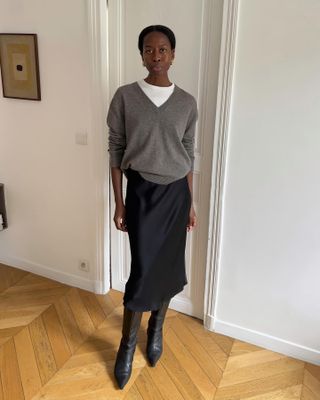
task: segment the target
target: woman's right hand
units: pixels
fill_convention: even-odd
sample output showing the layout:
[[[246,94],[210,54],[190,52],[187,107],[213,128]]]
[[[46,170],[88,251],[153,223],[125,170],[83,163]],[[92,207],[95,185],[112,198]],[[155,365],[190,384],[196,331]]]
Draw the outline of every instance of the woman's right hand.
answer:
[[[123,231],[123,232],[127,232],[127,228],[125,216],[126,216],[126,210],[124,205],[122,204],[120,205],[116,205],[116,207],[114,217],[114,222],[116,226],[117,229]]]

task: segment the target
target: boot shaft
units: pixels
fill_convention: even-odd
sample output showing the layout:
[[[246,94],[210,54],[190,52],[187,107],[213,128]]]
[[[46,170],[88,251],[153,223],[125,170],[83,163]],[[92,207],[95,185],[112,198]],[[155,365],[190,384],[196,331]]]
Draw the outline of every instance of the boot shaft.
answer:
[[[141,321],[143,312],[139,312],[130,310],[125,307],[124,308],[123,318],[122,335],[122,343],[125,345],[134,345],[136,341],[139,328],[141,324]]]
[[[153,331],[158,331],[162,329],[163,324],[166,314],[170,301],[171,300],[164,302],[163,302],[161,307],[159,310],[153,311],[152,310],[151,315],[148,322],[148,332]]]

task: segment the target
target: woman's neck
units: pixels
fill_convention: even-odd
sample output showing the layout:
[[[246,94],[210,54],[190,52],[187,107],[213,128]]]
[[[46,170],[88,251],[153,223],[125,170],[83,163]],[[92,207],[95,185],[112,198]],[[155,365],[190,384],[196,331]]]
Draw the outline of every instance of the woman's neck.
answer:
[[[172,84],[169,79],[168,76],[153,76],[149,75],[148,77],[144,79],[145,81],[146,82],[152,85],[158,86],[165,87],[171,86]]]

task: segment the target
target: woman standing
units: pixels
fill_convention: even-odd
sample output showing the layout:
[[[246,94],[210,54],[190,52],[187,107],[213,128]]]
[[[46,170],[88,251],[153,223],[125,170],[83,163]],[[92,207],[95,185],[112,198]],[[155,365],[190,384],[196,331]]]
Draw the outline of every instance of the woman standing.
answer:
[[[142,30],[139,36],[138,45],[143,64],[149,72],[145,79],[119,87],[112,99],[108,113],[110,166],[116,206],[114,220],[117,229],[128,232],[131,252],[131,269],[129,278],[126,284],[123,300],[124,311],[123,318],[122,337],[116,359],[114,371],[118,385],[122,389],[128,381],[131,375],[133,358],[142,315],[143,311],[151,311],[147,332],[147,356],[151,365],[155,366],[162,353],[162,327],[170,299],[182,290],[187,283],[185,268],[185,256],[186,234],[196,226],[196,217],[192,201],[195,127],[198,115],[196,102],[194,97],[170,81],[168,75],[168,71],[174,59],[175,53],[175,34],[168,28],[161,25],[153,25]],[[125,203],[122,194],[122,172],[127,177],[127,185]]]

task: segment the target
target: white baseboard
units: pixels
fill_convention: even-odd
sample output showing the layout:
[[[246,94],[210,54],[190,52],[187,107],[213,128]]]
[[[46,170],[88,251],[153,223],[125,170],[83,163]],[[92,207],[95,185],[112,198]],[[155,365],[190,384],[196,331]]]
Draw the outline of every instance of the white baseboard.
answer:
[[[94,293],[97,294],[105,294],[109,292],[110,288],[110,286],[106,288],[103,282],[101,281],[97,281],[97,280],[93,282],[94,284]]]
[[[89,279],[53,269],[47,266],[28,261],[28,260],[10,257],[6,257],[0,256],[0,263],[13,267],[36,274],[37,275],[51,279],[56,281],[62,283],[75,287],[99,294],[105,294],[103,291],[103,286],[102,282],[97,281],[93,281]]]
[[[256,331],[217,319],[211,316],[206,316],[205,321],[205,326],[208,330],[234,338],[278,353],[317,365],[320,365],[320,351],[294,343],[260,332]]]

